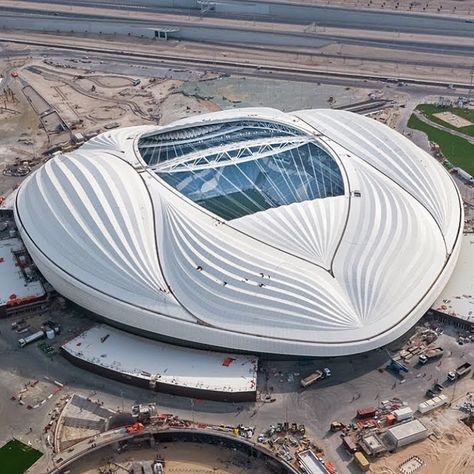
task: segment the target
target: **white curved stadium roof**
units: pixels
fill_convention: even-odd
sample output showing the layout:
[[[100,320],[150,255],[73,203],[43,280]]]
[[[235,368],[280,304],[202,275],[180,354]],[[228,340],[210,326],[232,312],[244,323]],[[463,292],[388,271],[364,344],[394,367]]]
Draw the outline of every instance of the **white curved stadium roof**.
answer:
[[[31,255],[46,278],[62,295],[115,323],[151,335],[227,349],[278,354],[322,356],[358,353],[383,345],[402,335],[423,315],[440,293],[456,264],[464,215],[460,196],[448,173],[431,157],[395,131],[369,118],[337,110],[310,110],[287,114],[267,107],[231,110],[188,118],[163,127],[151,126],[125,128],[101,134],[73,152],[52,159],[27,179],[18,192],[15,209],[19,230]]]

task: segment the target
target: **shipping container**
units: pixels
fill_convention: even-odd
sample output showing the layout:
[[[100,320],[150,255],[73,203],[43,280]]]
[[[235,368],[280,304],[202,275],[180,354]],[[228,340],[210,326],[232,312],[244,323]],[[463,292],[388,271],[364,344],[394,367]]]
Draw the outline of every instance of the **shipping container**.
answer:
[[[391,428],[387,431],[388,437],[395,446],[397,448],[401,447],[426,438],[428,435],[428,431],[426,427],[418,420],[413,420],[406,423],[401,423]]]
[[[446,395],[442,394],[439,395],[434,397],[429,400],[426,401],[419,404],[418,409],[422,414],[427,413],[431,411],[448,403],[448,400]]]
[[[409,407],[408,406],[393,411],[394,416],[396,417],[397,421],[398,422],[410,419],[413,417],[413,410]]]
[[[342,439],[344,446],[351,454],[355,453],[357,450],[357,446],[355,442],[351,436],[344,436]]]
[[[365,407],[367,408],[358,409],[357,412],[357,417],[362,419],[367,418],[371,418],[375,416],[376,414],[376,408],[372,407]]]

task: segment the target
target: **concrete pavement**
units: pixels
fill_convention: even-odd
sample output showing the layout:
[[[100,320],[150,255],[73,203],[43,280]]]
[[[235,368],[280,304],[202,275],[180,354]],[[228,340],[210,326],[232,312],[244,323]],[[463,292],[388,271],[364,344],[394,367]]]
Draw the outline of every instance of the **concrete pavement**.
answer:
[[[2,375],[0,379],[1,409],[0,418],[9,431],[3,430],[1,442],[5,442],[12,436],[16,436],[26,442],[31,440],[34,447],[46,449],[44,445],[47,434],[41,433],[50,418],[49,414],[61,397],[75,393],[103,402],[104,406],[117,410],[128,409],[133,403],[156,402],[162,412],[177,414],[180,418],[195,419],[209,424],[256,425],[256,435],[273,424],[287,420],[305,424],[308,432],[325,451],[327,458],[334,462],[341,473],[348,473],[348,461],[341,458],[339,451],[340,439],[336,436],[327,436],[330,421],[337,419],[348,421],[354,416],[357,408],[369,405],[376,405],[382,400],[396,396],[407,402],[414,408],[424,399],[424,393],[436,380],[443,381],[447,372],[458,366],[461,361],[474,359],[474,344],[460,347],[455,340],[456,330],[447,326],[438,341],[445,349],[446,355],[441,361],[441,365],[430,364],[421,368],[411,367],[403,383],[388,372],[377,370],[386,365],[388,357],[384,351],[376,351],[358,356],[320,360],[262,361],[259,384],[265,384],[265,373],[268,377],[267,388],[271,388],[276,401],[272,403],[229,404],[209,401],[196,401],[186,398],[157,393],[112,381],[72,366],[60,356],[54,356],[51,361],[34,345],[21,349],[17,348],[17,335],[9,329],[10,320],[1,320],[0,325],[0,354],[2,358]],[[38,409],[30,410],[10,400],[10,396],[21,388],[26,381],[40,379],[46,374],[66,385],[61,392]],[[55,314],[53,318],[63,323],[65,331],[63,338],[67,338],[91,322],[73,309],[61,314]],[[300,389],[299,379],[321,366],[329,366],[334,376],[305,390]],[[465,379],[446,389],[449,396],[464,393],[471,379]],[[30,426],[34,430],[27,434]]]

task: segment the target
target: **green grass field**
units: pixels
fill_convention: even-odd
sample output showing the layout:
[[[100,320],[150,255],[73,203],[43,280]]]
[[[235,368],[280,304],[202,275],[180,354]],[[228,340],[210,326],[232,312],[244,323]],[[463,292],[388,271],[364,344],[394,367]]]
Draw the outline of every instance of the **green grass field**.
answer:
[[[474,176],[474,145],[462,138],[452,135],[448,132],[437,129],[425,123],[414,115],[412,115],[408,122],[408,127],[414,129],[422,131],[426,133],[430,141],[437,143],[441,149],[443,154],[453,165],[461,168],[473,176]]]
[[[0,449],[0,472],[7,474],[22,474],[43,455],[40,451],[32,448],[17,440],[11,440],[2,447]]]
[[[471,122],[474,124],[474,109],[470,109],[453,107],[439,107],[434,104],[421,104],[417,106],[417,110],[423,112],[425,116],[435,123],[454,130],[458,130],[460,132],[474,137],[474,125],[469,126],[465,127],[457,128],[442,120],[434,116],[434,114],[442,112],[450,112]]]

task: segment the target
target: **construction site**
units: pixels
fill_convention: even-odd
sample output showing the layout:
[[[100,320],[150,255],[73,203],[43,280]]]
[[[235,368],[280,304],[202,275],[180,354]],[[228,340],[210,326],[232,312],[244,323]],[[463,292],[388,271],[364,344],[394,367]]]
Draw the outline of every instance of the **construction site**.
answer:
[[[327,2],[295,2],[294,16],[284,21],[277,7],[262,3],[249,12],[247,5],[221,7],[212,2],[198,2],[178,8],[135,1],[114,10],[96,2],[6,2],[0,17],[0,347],[3,362],[0,371],[0,418],[4,427],[0,443],[15,439],[43,454],[24,474],[195,473],[294,473],[461,474],[474,472],[473,440],[474,420],[474,326],[472,258],[474,222],[474,182],[468,168],[450,162],[451,144],[442,147],[420,127],[410,128],[411,115],[461,134],[469,143],[472,124],[466,117],[474,109],[473,80],[474,2],[349,1]],[[15,192],[21,182],[53,157],[73,150],[99,134],[118,127],[152,124],[162,125],[198,114],[244,106],[267,106],[289,111],[306,108],[335,108],[367,115],[399,131],[448,168],[464,200],[465,227],[458,268],[430,311],[410,332],[387,346],[364,354],[325,359],[269,360],[250,355],[214,353],[151,343],[98,322],[93,315],[57,294],[41,275],[19,238],[13,215]],[[332,7],[354,12],[354,29],[332,18]],[[321,9],[321,21],[304,17],[306,3]],[[443,109],[432,116],[416,108],[424,104]],[[134,358],[126,358],[120,348],[139,346]],[[431,15],[418,28],[410,15]],[[372,10],[381,15],[379,30],[369,16]]]
[[[142,348],[137,338],[106,326],[100,326],[80,309],[53,295],[39,311],[26,310],[0,321],[4,347],[11,352],[2,371],[5,387],[4,418],[15,416],[8,424],[22,442],[28,441],[46,453],[29,472],[72,472],[76,473],[139,472],[162,467],[164,472],[237,472],[343,472],[346,467],[352,472],[459,472],[460,468],[472,469],[472,416],[474,405],[472,390],[472,342],[474,335],[469,322],[434,310],[408,334],[385,349],[358,356],[324,360],[280,361],[260,360],[255,375],[255,401],[226,402],[203,398],[178,397],[148,382],[150,373],[160,373],[169,378],[188,377],[176,383],[185,385],[194,383],[172,353],[158,352],[152,357],[166,366],[149,365],[123,366],[131,361],[114,352],[114,345],[121,347],[134,346],[145,354],[149,341]],[[190,371],[202,383],[207,383],[199,374],[221,365],[222,383],[243,385],[251,382],[240,381],[238,356],[230,356],[222,365],[222,354],[216,354],[206,361],[194,356]],[[108,364],[115,371],[144,379],[147,383],[135,385],[131,378],[120,378],[89,368],[74,367],[61,357],[65,350],[82,352],[80,357],[93,358],[98,366]],[[27,359],[29,368],[11,371],[9,365]],[[233,364],[237,371],[233,382],[226,366]],[[105,377],[115,379],[107,383]]]

